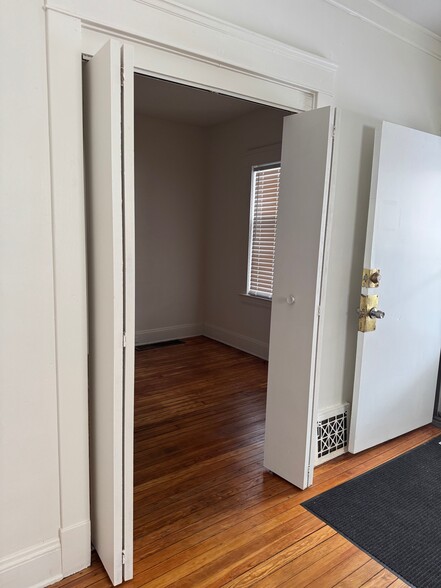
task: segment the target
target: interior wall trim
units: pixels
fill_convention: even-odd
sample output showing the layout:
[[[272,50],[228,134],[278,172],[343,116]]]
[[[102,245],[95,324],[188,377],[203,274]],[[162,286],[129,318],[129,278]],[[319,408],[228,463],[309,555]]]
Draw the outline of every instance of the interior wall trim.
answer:
[[[195,323],[193,324],[184,324],[136,331],[135,340],[136,345],[155,343],[191,337],[198,336],[203,334],[203,323]]]
[[[218,32],[235,39],[246,40],[252,44],[259,45],[272,52],[297,61],[302,61],[306,63],[326,69],[332,72],[337,70],[337,65],[322,57],[302,50],[282,42],[221,19],[204,12],[191,8],[180,3],[168,0],[133,0],[133,1],[174,16],[186,21],[194,23],[201,27],[205,27],[211,31]]]
[[[128,7],[123,11],[109,5],[105,22],[102,16],[103,11],[99,4],[78,0],[73,11],[71,2],[67,0],[46,0],[45,9],[80,19],[83,30],[99,33],[133,43],[215,66],[218,72],[223,69],[235,71],[294,89],[309,96],[309,104],[305,104],[304,111],[323,104],[317,94],[333,97],[337,65],[324,57],[312,54],[276,40],[170,1],[160,0],[120,0],[121,8]]]
[[[16,588],[42,588],[55,582],[62,578],[61,554],[61,547],[59,539],[57,538],[48,541],[42,544],[35,545],[15,553],[0,560],[0,586],[5,586]]]
[[[91,558],[91,525],[90,520],[86,520],[79,523],[61,528],[59,532],[60,537],[62,561],[62,569],[63,577],[69,576],[86,567],[90,566]]]
[[[203,335],[207,337],[215,340],[265,360],[268,360],[269,350],[269,343],[243,335],[215,325],[205,323],[203,330]]]
[[[408,44],[441,61],[441,39],[438,35],[394,11],[386,6],[375,0],[323,0],[333,6],[344,11],[354,17],[359,19]]]

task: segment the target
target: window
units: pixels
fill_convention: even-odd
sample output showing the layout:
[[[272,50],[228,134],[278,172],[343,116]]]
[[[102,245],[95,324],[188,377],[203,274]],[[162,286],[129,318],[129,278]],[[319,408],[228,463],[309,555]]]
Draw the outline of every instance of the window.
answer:
[[[274,163],[260,166],[253,166],[252,172],[249,250],[248,257],[248,273],[247,294],[271,299],[272,295],[277,215],[279,191],[280,171],[280,163]]]

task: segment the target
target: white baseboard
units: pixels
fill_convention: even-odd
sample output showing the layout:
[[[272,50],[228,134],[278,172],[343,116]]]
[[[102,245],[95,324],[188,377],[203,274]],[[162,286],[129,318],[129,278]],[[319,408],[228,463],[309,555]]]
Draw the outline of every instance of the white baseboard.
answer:
[[[251,354],[263,359],[268,360],[269,350],[269,343],[261,341],[211,324],[205,324],[203,331],[204,335],[210,338]]]
[[[90,521],[87,520],[80,523],[66,527],[60,529],[60,537],[62,557],[62,569],[63,577],[69,576],[91,565],[91,534]]]
[[[136,330],[135,339],[136,345],[147,344],[185,338],[202,335],[203,333],[203,324],[183,324],[173,326],[137,331]]]
[[[42,588],[62,579],[61,548],[60,540],[57,538],[15,553],[0,560],[0,585],[4,588]]]

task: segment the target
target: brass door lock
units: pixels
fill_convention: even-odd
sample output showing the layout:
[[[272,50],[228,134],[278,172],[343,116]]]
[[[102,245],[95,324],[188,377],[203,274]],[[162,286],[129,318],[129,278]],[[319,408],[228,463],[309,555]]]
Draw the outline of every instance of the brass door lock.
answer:
[[[379,285],[381,278],[380,269],[363,269],[362,283],[362,287],[367,288],[375,288],[379,287]]]
[[[370,332],[376,330],[376,320],[384,318],[385,313],[377,308],[378,304],[378,295],[361,295],[360,300],[360,306],[357,310],[359,319],[359,332]]]

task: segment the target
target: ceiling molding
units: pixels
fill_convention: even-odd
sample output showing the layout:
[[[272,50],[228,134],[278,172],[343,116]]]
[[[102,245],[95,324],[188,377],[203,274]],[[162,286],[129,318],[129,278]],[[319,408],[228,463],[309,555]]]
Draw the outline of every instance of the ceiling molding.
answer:
[[[323,0],[333,6],[344,11],[352,16],[361,20],[414,47],[435,58],[441,61],[441,37],[393,10],[376,0]]]
[[[423,24],[424,21],[436,20],[430,24],[433,24],[441,25],[440,19],[441,17],[441,5],[438,0],[423,0],[419,3],[415,3],[415,0],[370,0],[375,4],[379,5],[394,15],[410,23],[419,27],[427,33],[428,32],[440,41],[441,41],[441,32],[438,32],[426,24]],[[411,1],[416,7],[415,16],[410,16],[407,7]],[[436,14],[432,8],[430,8],[430,2],[437,2]]]

